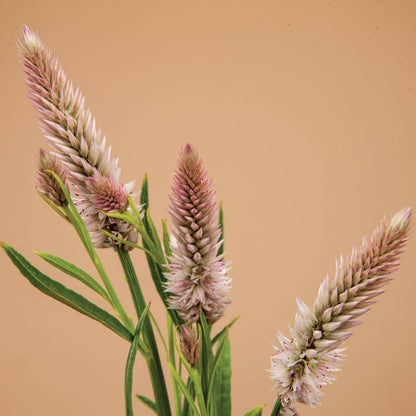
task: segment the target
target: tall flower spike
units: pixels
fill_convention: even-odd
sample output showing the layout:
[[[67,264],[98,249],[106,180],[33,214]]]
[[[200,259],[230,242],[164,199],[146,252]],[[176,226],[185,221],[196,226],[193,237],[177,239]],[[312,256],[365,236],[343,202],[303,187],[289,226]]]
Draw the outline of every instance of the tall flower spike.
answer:
[[[354,247],[350,258],[342,258],[336,264],[336,272],[332,284],[328,277],[322,282],[312,310],[307,307],[301,300],[297,300],[298,308],[294,327],[291,331],[291,340],[279,334],[280,349],[275,347],[275,353],[272,357],[271,378],[276,382],[275,386],[281,399],[282,405],[281,416],[292,416],[297,414],[293,406],[297,401],[314,407],[320,404],[321,388],[335,380],[333,372],[339,370],[339,362],[344,359],[343,350],[338,348],[352,333],[350,329],[361,323],[360,316],[367,312],[375,297],[384,292],[383,288],[391,279],[390,275],[399,267],[399,261],[406,242],[412,209],[404,209],[379,225],[370,237],[364,237],[359,248]]]
[[[126,185],[120,184],[120,170],[117,159],[111,159],[110,155],[111,149],[106,147],[105,138],[101,139],[100,131],[96,130],[95,121],[90,112],[84,108],[84,99],[79,89],[75,90],[57,60],[34,32],[25,25],[17,42],[21,53],[29,96],[37,112],[40,127],[45,136],[45,141],[56,150],[56,154],[68,171],[68,178],[72,185],[72,193],[81,215],[87,224],[93,242],[96,247],[107,247],[115,243],[99,230],[110,226],[123,238],[133,241],[137,241],[137,234],[133,227],[120,220],[108,220],[99,210],[94,207],[94,202],[97,198],[91,184],[91,178],[100,183],[107,181],[109,189],[108,193],[109,199],[114,198],[114,188],[116,196],[123,197],[118,202],[120,206],[124,206],[127,200],[127,195],[132,192],[133,182]],[[111,206],[110,212],[114,212],[114,208],[118,203],[111,204],[108,200],[103,207]],[[103,197],[101,187],[98,199]]]
[[[203,166],[197,153],[190,144],[187,144],[180,155],[178,167],[173,178],[170,211],[175,228],[171,241],[172,256],[168,267],[166,291],[171,293],[170,301],[170,307],[177,310],[179,315],[188,323],[198,321],[201,307],[208,321],[212,323],[219,319],[224,313],[226,307],[230,302],[228,295],[231,285],[231,280],[227,275],[230,265],[223,260],[223,255],[217,255],[221,243],[220,238],[221,232],[220,227],[216,222],[218,212],[214,199],[215,194],[210,188],[212,182]]]

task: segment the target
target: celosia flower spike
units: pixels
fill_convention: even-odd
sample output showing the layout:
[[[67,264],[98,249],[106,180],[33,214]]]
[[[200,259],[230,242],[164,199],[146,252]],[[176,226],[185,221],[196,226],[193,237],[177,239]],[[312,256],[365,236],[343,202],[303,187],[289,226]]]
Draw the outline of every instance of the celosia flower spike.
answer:
[[[213,323],[223,315],[226,307],[230,302],[228,295],[231,285],[231,280],[227,275],[229,268],[222,255],[218,256],[218,250],[221,244],[220,237],[221,233],[220,226],[216,224],[218,212],[214,199],[215,194],[210,188],[212,182],[203,166],[197,153],[190,144],[187,144],[180,155],[178,167],[174,175],[171,198],[170,212],[175,228],[171,241],[172,256],[168,267],[166,291],[170,293],[170,307],[177,310],[179,315],[188,323],[198,321],[201,307],[209,323]]]
[[[411,214],[411,209],[406,209],[397,213],[388,220],[384,220],[376,229],[370,237],[364,237],[359,248],[353,247],[351,257],[341,258],[336,264],[336,273],[332,284],[328,277],[321,284],[317,298],[311,310],[301,300],[297,301],[298,309],[294,327],[291,331],[291,340],[279,334],[280,349],[275,347],[275,353],[272,357],[271,377],[276,383],[275,385],[282,403],[281,416],[292,416],[297,414],[293,406],[297,401],[314,407],[320,404],[321,388],[335,379],[333,372],[339,370],[339,362],[344,359],[343,350],[338,349],[344,341],[352,335],[351,328],[361,323],[359,317],[367,312],[375,297],[382,293],[384,287],[391,279],[391,274],[398,268],[407,238]]]
[[[101,139],[100,131],[97,132],[91,112],[84,107],[84,99],[79,89],[75,90],[57,60],[32,30],[25,26],[22,31],[18,43],[24,67],[29,96],[37,112],[40,127],[45,136],[45,141],[56,150],[56,155],[68,171],[68,180],[72,183],[71,192],[80,213],[87,225],[93,244],[97,247],[107,247],[116,243],[100,231],[104,228],[113,230],[119,237],[131,241],[137,241],[137,232],[131,225],[120,220],[106,218],[101,211],[108,212],[120,211],[126,206],[127,196],[132,191],[133,183],[124,185],[119,182],[120,170],[117,159],[110,158],[111,149],[106,147],[105,138]],[[100,183],[99,192],[95,194],[96,187],[92,183]],[[103,202],[103,192],[110,198]],[[97,199],[102,203],[95,206]],[[104,190],[104,181],[108,187]]]
[[[57,206],[67,205],[67,201],[64,193],[59,183],[48,171],[54,172],[62,181],[66,185],[67,172],[63,167],[60,161],[57,159],[55,154],[50,152],[46,153],[42,148],[40,151],[39,166],[36,178],[36,187],[37,191],[48,199]]]
[[[199,362],[199,356],[201,345],[201,343],[198,337],[197,331],[190,326],[186,325],[182,325],[180,329],[179,337],[180,341],[180,349],[183,356],[191,366],[197,367]]]

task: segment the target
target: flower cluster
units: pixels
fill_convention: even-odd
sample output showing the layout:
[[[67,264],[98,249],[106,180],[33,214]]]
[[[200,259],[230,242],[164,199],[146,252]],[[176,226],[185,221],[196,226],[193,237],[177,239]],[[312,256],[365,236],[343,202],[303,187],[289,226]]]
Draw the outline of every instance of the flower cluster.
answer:
[[[108,247],[116,243],[100,231],[104,228],[115,232],[119,237],[133,242],[137,241],[137,232],[131,225],[120,220],[108,219],[103,213],[121,211],[127,207],[127,197],[132,191],[133,183],[123,185],[120,181],[120,170],[117,159],[111,159],[111,149],[106,147],[105,140],[97,130],[91,112],[84,107],[84,99],[79,89],[75,90],[57,60],[34,32],[25,25],[18,41],[24,67],[29,96],[37,112],[40,127],[44,134],[46,142],[55,149],[55,157],[61,162],[67,178],[71,185],[70,189],[81,215],[86,223],[93,243],[97,247]],[[44,194],[50,192],[41,188],[46,183],[42,180],[38,185],[38,190]]]
[[[298,309],[294,327],[291,331],[291,340],[279,334],[280,348],[275,348],[275,353],[272,357],[271,378],[276,382],[275,386],[281,399],[282,407],[281,416],[297,415],[293,404],[299,402],[314,406],[320,405],[321,388],[335,379],[333,372],[339,370],[339,363],[344,357],[339,347],[352,333],[350,329],[361,323],[359,317],[367,312],[375,297],[384,292],[383,288],[391,279],[390,275],[398,268],[400,257],[404,250],[410,221],[411,209],[406,209],[395,214],[391,219],[383,221],[370,237],[364,237],[359,249],[354,247],[350,258],[341,258],[336,267],[336,273],[332,283],[328,277],[321,284],[317,298],[311,310],[301,300],[297,301]]]
[[[214,199],[215,193],[210,189],[211,181],[208,177],[208,173],[203,167],[198,154],[191,145],[187,144],[181,153],[178,167],[175,173],[173,181],[170,210],[173,222],[176,228],[171,239],[171,247],[172,255],[168,267],[166,291],[170,293],[170,307],[177,310],[182,319],[189,323],[195,322],[199,319],[201,307],[209,323],[213,323],[221,317],[230,301],[228,294],[231,287],[231,280],[227,275],[228,265],[223,259],[223,255],[218,255],[218,250],[222,243],[220,240],[221,232],[220,226],[216,224],[217,214],[217,209]]]

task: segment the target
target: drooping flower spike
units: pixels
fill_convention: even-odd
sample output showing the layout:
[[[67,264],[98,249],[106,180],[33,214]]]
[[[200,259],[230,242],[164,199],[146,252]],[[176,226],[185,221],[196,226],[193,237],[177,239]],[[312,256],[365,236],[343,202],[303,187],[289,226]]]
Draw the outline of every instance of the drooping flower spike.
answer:
[[[275,347],[275,352],[272,356],[271,378],[275,381],[275,387],[282,402],[281,416],[292,416],[297,414],[294,405],[297,401],[314,407],[320,404],[321,388],[335,379],[333,372],[339,370],[339,364],[344,358],[343,349],[338,349],[344,341],[352,335],[351,328],[361,323],[359,317],[369,310],[369,306],[375,302],[374,298],[384,292],[383,287],[392,279],[390,275],[399,267],[401,255],[404,251],[410,222],[411,210],[406,209],[397,213],[389,219],[384,220],[376,229],[370,237],[364,237],[359,248],[353,247],[351,257],[341,258],[336,265],[336,275],[331,283],[328,276],[320,286],[319,292],[312,309],[308,308],[301,300],[297,300],[298,310],[296,316],[294,329],[291,329],[291,340],[279,334],[280,349]]]
[[[198,154],[191,145],[187,144],[180,155],[178,166],[173,179],[170,212],[175,229],[171,239],[171,247],[172,255],[168,267],[166,291],[170,293],[170,307],[176,309],[181,317],[188,323],[196,322],[199,318],[201,306],[208,322],[213,323],[221,317],[230,301],[228,294],[231,287],[231,280],[228,276],[229,264],[223,260],[223,255],[218,255],[218,250],[221,245],[220,237],[221,229],[217,222],[218,211],[214,198],[216,193],[211,190],[211,181],[201,162]]]
[[[133,182],[123,185],[120,181],[120,170],[117,159],[110,158],[111,149],[106,147],[105,140],[97,130],[91,112],[84,107],[84,99],[79,89],[74,91],[71,81],[67,77],[57,60],[31,29],[25,26],[21,32],[18,44],[22,59],[29,96],[37,112],[40,127],[47,143],[55,149],[56,156],[62,163],[67,172],[67,177],[71,184],[70,190],[81,214],[88,227],[93,244],[97,247],[108,247],[116,243],[100,231],[102,228],[114,230],[122,238],[133,242],[137,241],[137,233],[132,226],[120,220],[110,219],[99,211],[113,212],[126,205],[127,197],[132,192]],[[96,187],[92,184],[99,182],[99,195],[95,194]],[[97,199],[103,202],[98,206],[94,206]],[[107,206],[112,209],[106,211]]]

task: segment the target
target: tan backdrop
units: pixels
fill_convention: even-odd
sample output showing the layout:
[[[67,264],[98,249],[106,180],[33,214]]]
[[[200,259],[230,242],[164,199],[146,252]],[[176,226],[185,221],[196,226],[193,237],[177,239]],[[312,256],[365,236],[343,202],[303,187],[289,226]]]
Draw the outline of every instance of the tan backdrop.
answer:
[[[26,93],[14,40],[23,23],[32,26],[55,52],[72,80],[79,85],[122,165],[124,182],[134,178],[140,183],[145,172],[149,173],[152,215],[158,221],[167,216],[168,192],[179,149],[188,141],[196,146],[212,176],[225,210],[227,258],[233,261],[233,302],[221,324],[241,315],[231,334],[233,354],[233,415],[238,415],[263,402],[269,415],[275,397],[266,371],[278,329],[285,332],[294,319],[296,295],[311,305],[325,273],[333,274],[335,256],[347,252],[387,214],[416,203],[415,84],[416,61],[416,3],[412,1],[118,1],[0,1],[1,94],[0,109],[2,124],[0,166],[2,199],[0,239],[13,245],[54,277],[98,302],[85,288],[42,263],[31,250],[53,252],[94,273],[73,231],[44,204],[34,191],[34,175],[38,150],[44,144]],[[1,272],[0,415],[85,416],[111,416],[124,414],[123,381],[128,344],[103,327],[38,292],[23,279],[4,254],[0,253]],[[416,240],[411,234],[406,256],[395,280],[347,344],[349,357],[336,383],[324,389],[323,407],[315,410],[301,407],[301,414],[326,416],[405,415],[415,414],[415,304]],[[160,320],[165,318],[139,251],[133,254],[146,296]],[[108,249],[101,254],[125,303],[129,302],[128,291],[114,253]],[[144,362],[139,358],[135,369],[134,392],[152,395]],[[136,415],[152,414],[135,402]]]

